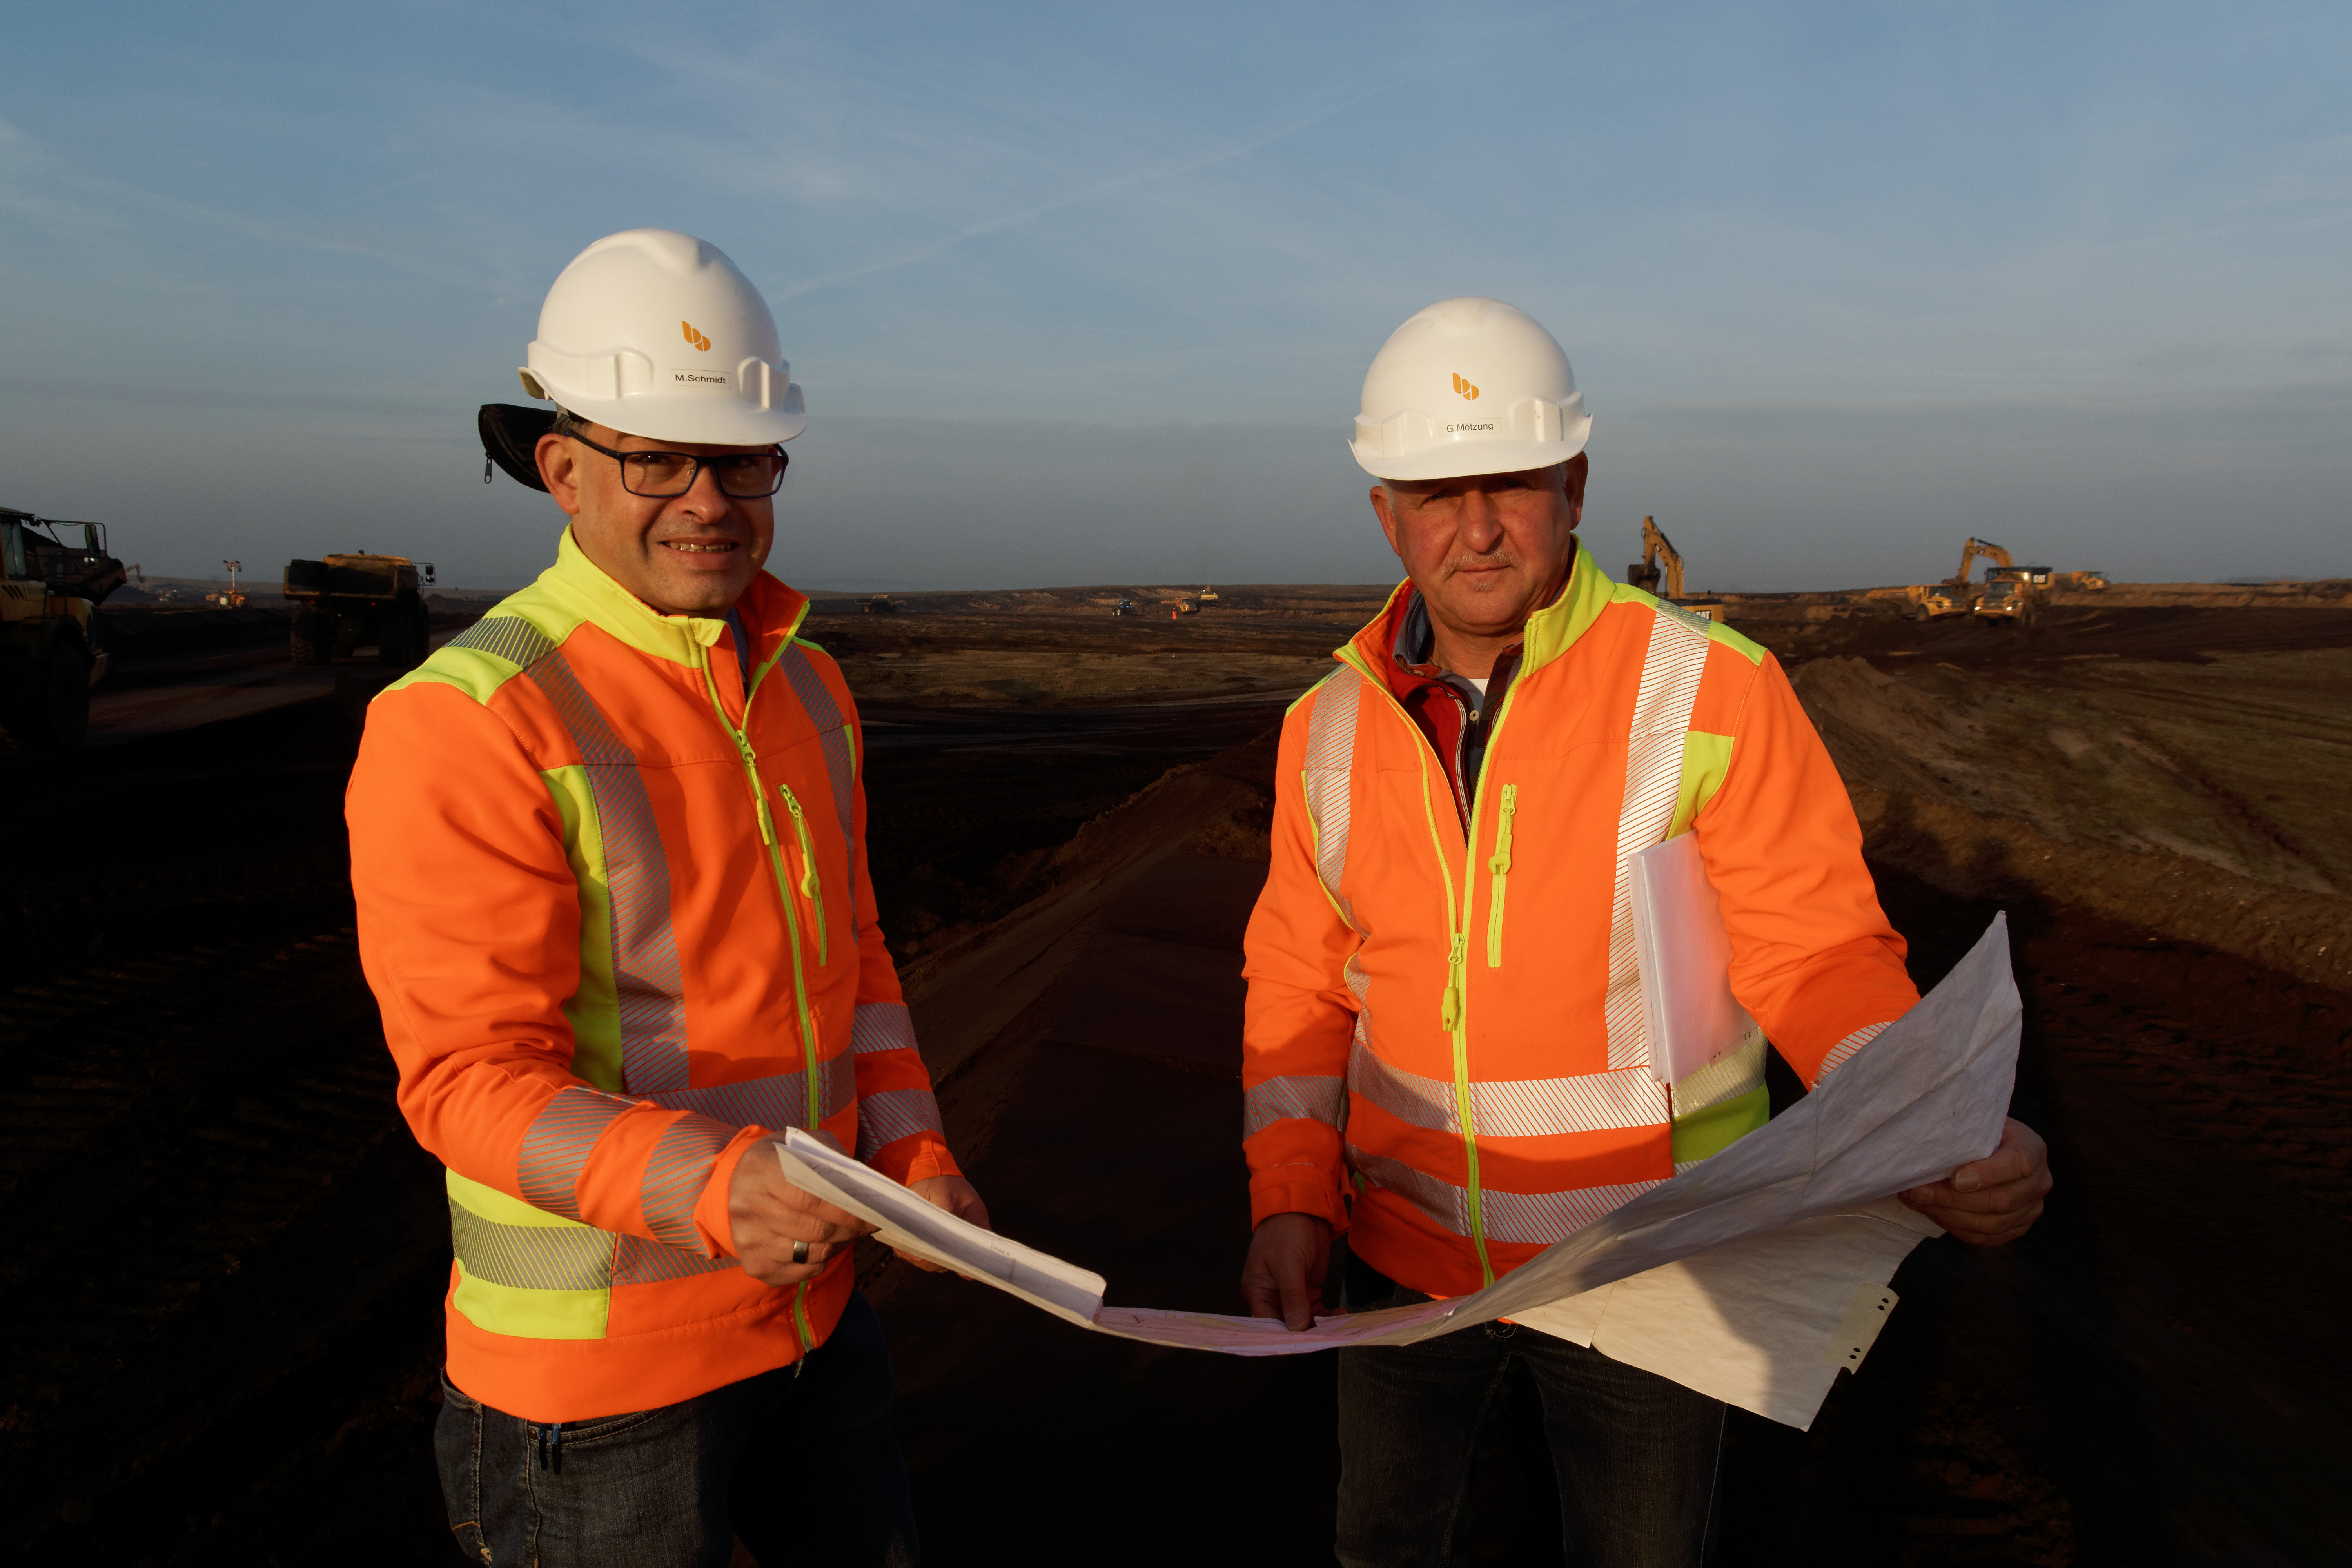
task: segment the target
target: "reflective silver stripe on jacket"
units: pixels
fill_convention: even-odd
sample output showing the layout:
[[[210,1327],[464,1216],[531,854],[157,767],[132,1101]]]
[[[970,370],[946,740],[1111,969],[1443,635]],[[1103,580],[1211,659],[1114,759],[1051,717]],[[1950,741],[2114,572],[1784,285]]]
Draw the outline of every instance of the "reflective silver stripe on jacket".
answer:
[[[1815,1078],[1813,1087],[1818,1088],[1822,1079],[1837,1068],[1843,1064],[1890,1026],[1890,1021],[1868,1025],[1852,1033],[1837,1043],[1826,1056]]]
[[[576,1181],[593,1147],[611,1123],[634,1108],[634,1101],[575,1084],[561,1089],[544,1104],[524,1134],[518,1160],[518,1187],[521,1199],[535,1207],[577,1221],[582,1219],[576,1194]]]
[[[944,1135],[937,1100],[930,1089],[884,1090],[858,1100],[859,1130],[855,1157],[865,1162],[887,1143],[925,1131]]]
[[[1588,1186],[1552,1194],[1516,1194],[1482,1185],[1479,1196],[1482,1228],[1487,1241],[1547,1246],[1562,1239],[1662,1183],[1656,1180],[1618,1184]]]
[[[845,852],[846,907],[853,933],[856,928],[855,811],[856,761],[853,743],[845,715],[823,679],[807,647],[795,638],[778,658],[776,667],[783,675],[815,731],[825,765]]]
[[[1345,664],[1324,682],[1312,700],[1303,770],[1303,783],[1318,878],[1346,923],[1360,931],[1350,905],[1342,891],[1350,823],[1350,791],[1355,742],[1365,682],[1361,673]]]
[[[694,1220],[694,1208],[711,1179],[716,1159],[732,1141],[739,1128],[690,1113],[677,1118],[662,1132],[646,1159],[640,1180],[640,1205],[646,1226],[656,1240],[669,1247],[702,1252],[701,1234]]]
[[[686,1085],[689,1072],[684,1022],[683,988],[673,932],[669,867],[651,804],[634,753],[620,742],[559,650],[551,648],[523,670],[546,697],[580,755],[595,809],[608,896],[611,951],[625,1089],[642,1096]]]
[[[944,1134],[936,1096],[929,1089],[884,1090],[858,1099],[859,1128],[856,1158],[868,1160],[888,1142],[923,1131]],[[898,1050],[916,1051],[918,1045],[908,1009],[901,1003],[858,1003],[853,1014],[851,1057],[845,1058]]]
[[[806,1078],[797,1070],[720,1085],[669,1090],[650,1098],[665,1108],[693,1111],[730,1126],[758,1125],[778,1130],[795,1127],[814,1131],[807,1123]],[[851,1053],[844,1052],[818,1064],[821,1121],[846,1108],[856,1097],[855,1072]]]
[[[896,1049],[917,1050],[917,1041],[908,1009],[901,1003],[860,1003],[854,1008],[851,1042],[853,1054],[863,1055]]]
[[[1469,1084],[1473,1117],[1482,1146],[1491,1138],[1536,1137],[1665,1125],[1669,1119],[1666,1091],[1644,1068],[1549,1079],[1474,1081]],[[1360,1044],[1351,1052],[1348,1086],[1368,1102],[1413,1126],[1459,1136],[1461,1131],[1454,1084],[1418,1075],[1384,1061]]]
[[[1621,1184],[1591,1186],[1548,1194],[1516,1194],[1482,1184],[1479,1194],[1481,1229],[1488,1241],[1540,1246],[1552,1245],[1661,1183],[1647,1181]],[[1388,1157],[1369,1154],[1350,1143],[1345,1150],[1348,1165],[1370,1183],[1407,1200],[1449,1234],[1465,1237],[1469,1235],[1467,1192],[1460,1187]]]
[[[449,1201],[454,1254],[467,1277],[511,1289],[559,1290],[601,1290],[614,1286],[649,1283],[738,1268],[735,1258],[709,1257],[634,1236],[579,1226],[510,1226],[478,1215],[453,1198]]]
[[[1626,778],[1618,834],[1605,1013],[1610,1069],[1647,1067],[1649,1059],[1631,912],[1629,856],[1664,839],[1679,795],[1686,737],[1709,647],[1706,620],[1663,603],[1657,606],[1630,727]]]
[[[645,1096],[686,1085],[688,1076],[682,986],[671,919],[669,871],[665,849],[634,753],[622,743],[551,638],[521,616],[492,615],[451,640],[450,646],[473,648],[515,664],[547,700],[580,756],[596,813],[608,894],[612,971],[614,980],[624,1089]]]
[[[1291,1075],[1268,1079],[1245,1089],[1244,1140],[1283,1120],[1313,1119],[1337,1129],[1345,1125],[1346,1081],[1339,1076]]]
[[[1745,1042],[1706,1067],[1691,1073],[1672,1088],[1673,1110],[1677,1117],[1685,1117],[1761,1089],[1765,1082],[1766,1040],[1759,1030],[1752,1031]]]
[[[740,1267],[735,1258],[725,1257],[706,1257],[698,1253],[626,1234],[614,1235],[613,1283],[616,1285],[652,1283],[698,1274],[718,1272]]]
[[[603,1289],[612,1284],[614,1235],[582,1226],[511,1226],[482,1218],[452,1197],[449,1203],[454,1253],[467,1277],[510,1288],[562,1290]]]

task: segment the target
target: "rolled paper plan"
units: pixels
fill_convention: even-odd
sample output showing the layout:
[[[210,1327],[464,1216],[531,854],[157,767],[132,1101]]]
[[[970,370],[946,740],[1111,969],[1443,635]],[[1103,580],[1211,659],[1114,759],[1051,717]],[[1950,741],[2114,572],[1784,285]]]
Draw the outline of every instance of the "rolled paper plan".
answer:
[[[1349,1345],[1407,1343],[1501,1318],[1559,1335],[1789,1425],[1808,1426],[1841,1367],[1859,1364],[1853,1315],[1864,1290],[1882,1289],[1915,1244],[1939,1231],[1894,1197],[1998,1148],[2013,1082],[2021,1019],[2002,916],[1937,988],[1793,1107],[1694,1169],[1651,1188],[1472,1295],[1369,1312],[1328,1315],[1296,1333],[1276,1320],[1106,1305],[1102,1277],[957,1219],[819,1139],[792,1129],[773,1144],[787,1179],[875,1225],[884,1243],[1001,1289],[1083,1329],[1161,1344],[1241,1355],[1300,1353]]]

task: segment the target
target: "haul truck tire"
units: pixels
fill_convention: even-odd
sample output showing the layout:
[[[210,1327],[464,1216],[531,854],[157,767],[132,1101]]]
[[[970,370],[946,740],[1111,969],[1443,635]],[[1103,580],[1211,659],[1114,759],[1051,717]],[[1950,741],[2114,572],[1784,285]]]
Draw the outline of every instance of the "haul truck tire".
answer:
[[[331,631],[322,624],[324,619],[317,606],[299,605],[293,609],[289,649],[292,663],[298,666],[316,666],[329,664],[332,658]]]
[[[378,661],[386,667],[405,670],[422,663],[429,650],[430,634],[429,613],[421,600],[404,598],[379,614]]]

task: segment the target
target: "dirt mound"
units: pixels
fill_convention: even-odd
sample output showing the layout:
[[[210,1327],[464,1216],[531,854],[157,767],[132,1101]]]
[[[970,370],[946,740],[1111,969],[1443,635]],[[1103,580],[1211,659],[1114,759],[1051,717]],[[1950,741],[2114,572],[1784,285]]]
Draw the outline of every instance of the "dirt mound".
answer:
[[[2261,584],[2116,583],[2103,590],[2058,589],[2051,598],[2059,605],[2133,606],[2181,605],[2217,607],[2315,608],[2352,608],[2352,579],[2284,581]]]
[[[2197,665],[2079,660],[2015,670],[1969,670],[1949,664],[1887,666],[1855,658],[1809,660],[1794,681],[1848,784],[1873,854],[1970,898],[2017,889],[2171,939],[2197,942],[2326,986],[2352,990],[2352,799],[2339,786],[2352,735],[2339,696],[2352,679],[2352,648],[2207,657]]]

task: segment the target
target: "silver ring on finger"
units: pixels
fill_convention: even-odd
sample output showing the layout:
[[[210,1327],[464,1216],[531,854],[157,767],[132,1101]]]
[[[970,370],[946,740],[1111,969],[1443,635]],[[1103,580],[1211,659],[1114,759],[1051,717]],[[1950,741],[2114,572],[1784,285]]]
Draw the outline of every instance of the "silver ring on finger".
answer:
[[[810,1244],[804,1240],[795,1241],[793,1251],[793,1262],[796,1265],[805,1265],[809,1260]]]

